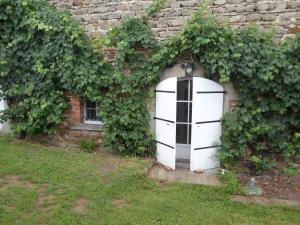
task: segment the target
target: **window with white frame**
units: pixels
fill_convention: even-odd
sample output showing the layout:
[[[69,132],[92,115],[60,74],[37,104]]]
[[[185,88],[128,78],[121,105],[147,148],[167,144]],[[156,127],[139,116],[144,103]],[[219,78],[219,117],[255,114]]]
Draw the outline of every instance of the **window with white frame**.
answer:
[[[85,100],[84,105],[84,122],[87,123],[92,123],[101,124],[102,122],[99,117],[98,110],[98,105],[94,102],[89,100]]]

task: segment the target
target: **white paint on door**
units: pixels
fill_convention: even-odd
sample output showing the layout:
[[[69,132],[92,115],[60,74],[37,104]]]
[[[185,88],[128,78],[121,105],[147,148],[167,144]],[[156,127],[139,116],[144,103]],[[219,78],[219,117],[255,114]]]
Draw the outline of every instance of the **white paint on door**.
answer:
[[[10,131],[9,125],[6,121],[5,123],[0,123],[0,132],[7,133]],[[0,113],[4,110],[8,108],[7,104],[5,100],[0,100]]]
[[[172,169],[175,169],[176,158],[190,158],[190,170],[195,171],[204,170],[219,167],[219,162],[216,156],[218,148],[220,144],[221,130],[221,124],[220,120],[223,114],[224,88],[216,82],[204,78],[194,77],[193,80],[192,119],[192,127],[190,151],[190,157],[186,157],[183,153],[188,152],[183,150],[176,152],[179,144],[176,145],[176,118],[177,82],[177,78],[175,77],[162,81],[156,88],[156,130],[157,152],[157,161],[162,164]],[[189,145],[184,145],[185,148]]]
[[[156,90],[156,130],[157,152],[157,161],[162,164],[174,170],[175,170],[176,138],[176,103],[177,83],[177,79],[175,76],[174,78],[170,78],[163,81],[157,85]]]
[[[192,121],[191,153],[191,157],[190,168],[191,171],[196,171],[214,168],[219,167],[219,161],[216,156],[218,148],[213,146],[219,146],[221,142],[220,140],[221,134],[221,124],[222,123],[218,122],[221,118],[223,114],[223,104],[224,98],[223,87],[217,83],[213,81],[203,78],[193,77],[193,98]]]

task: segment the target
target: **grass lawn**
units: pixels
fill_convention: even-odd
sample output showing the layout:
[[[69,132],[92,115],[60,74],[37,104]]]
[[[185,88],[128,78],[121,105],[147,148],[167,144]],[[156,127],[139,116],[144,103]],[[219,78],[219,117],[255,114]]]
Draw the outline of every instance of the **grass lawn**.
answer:
[[[8,138],[0,138],[0,224],[6,225],[13,224],[25,224],[32,225],[39,224],[56,225],[65,224],[69,225],[78,224],[178,224],[182,225],[199,224],[276,224],[280,225],[287,224],[300,224],[300,211],[295,209],[281,208],[277,207],[269,208],[256,205],[248,205],[232,202],[222,188],[215,188],[196,185],[174,184],[160,184],[146,177],[145,170],[150,164],[151,160],[121,157],[102,152],[90,154],[81,152],[77,150],[70,150],[54,148],[49,148],[20,141],[12,141]]]

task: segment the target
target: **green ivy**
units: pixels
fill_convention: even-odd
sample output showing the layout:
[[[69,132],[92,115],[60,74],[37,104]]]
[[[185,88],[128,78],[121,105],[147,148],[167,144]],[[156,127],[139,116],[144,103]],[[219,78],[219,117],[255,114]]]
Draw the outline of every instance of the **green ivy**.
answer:
[[[166,3],[166,0],[153,0],[150,5],[147,9],[147,16],[151,16],[149,17],[155,16],[156,13],[160,10],[164,8]]]
[[[0,4],[0,48],[0,78],[3,94],[9,101],[11,107],[2,114],[2,120],[12,120],[15,133],[23,135],[52,132],[63,120],[63,113],[68,106],[65,93],[70,93],[99,102],[101,116],[105,123],[105,142],[108,147],[123,154],[146,155],[152,149],[153,139],[149,127],[148,101],[151,97],[150,88],[159,81],[159,76],[166,67],[175,64],[182,54],[190,53],[195,62],[204,65],[208,78],[221,82],[231,81],[239,94],[240,100],[236,111],[225,114],[223,122],[222,148],[219,156],[225,164],[231,164],[236,160],[241,160],[249,153],[248,160],[256,170],[265,169],[275,165],[277,156],[283,156],[287,159],[300,154],[299,142],[300,124],[300,63],[300,35],[279,45],[275,44],[272,32],[266,33],[253,26],[234,30],[226,25],[219,23],[212,17],[205,13],[205,7],[201,8],[180,33],[161,43],[157,42],[145,19],[126,18],[120,26],[114,28],[106,37],[94,41],[94,48],[81,29],[68,13],[58,11],[41,0],[18,0],[14,1],[2,0]],[[105,47],[116,49],[116,61],[112,63],[106,62],[101,55]]]
[[[149,127],[149,114],[147,108],[147,100],[149,96],[146,85],[148,77],[143,71],[147,67],[145,51],[149,54],[153,51],[158,51],[158,44],[152,32],[145,21],[135,18],[126,18],[120,27],[114,28],[108,35],[106,43],[109,47],[115,47],[117,52],[116,59],[114,63],[114,70],[108,79],[112,82],[108,90],[101,100],[101,117],[105,122],[105,142],[108,147],[117,151],[123,154],[129,154],[144,155],[150,153],[152,142],[152,138]],[[130,75],[124,74],[127,70]]]
[[[10,104],[10,108],[2,113],[2,120],[10,120],[13,126],[13,130],[18,136],[22,137],[33,134],[42,133],[53,133],[64,118],[64,112],[68,107],[68,100],[65,93],[71,93],[83,97],[92,97],[95,93],[110,82],[106,80],[103,80],[101,75],[108,71],[109,65],[103,63],[101,55],[95,54],[88,39],[83,31],[69,13],[65,12],[59,12],[45,1],[21,0],[12,1],[10,0],[0,0],[0,81],[2,93]]]

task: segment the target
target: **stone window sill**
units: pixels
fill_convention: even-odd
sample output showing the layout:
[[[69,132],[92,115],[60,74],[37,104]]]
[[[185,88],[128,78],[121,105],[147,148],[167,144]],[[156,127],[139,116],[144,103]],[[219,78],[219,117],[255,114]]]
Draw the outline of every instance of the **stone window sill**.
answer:
[[[73,130],[91,131],[101,131],[103,129],[103,125],[101,124],[96,124],[82,123],[84,124],[72,125],[71,124],[70,129]]]

